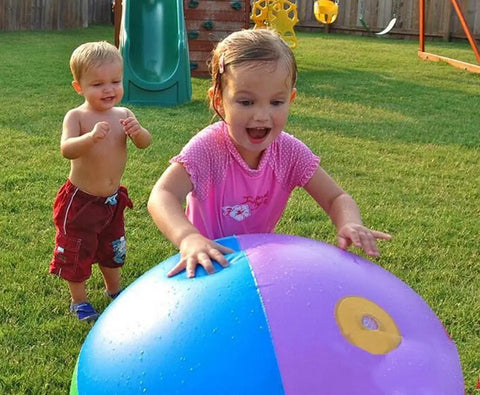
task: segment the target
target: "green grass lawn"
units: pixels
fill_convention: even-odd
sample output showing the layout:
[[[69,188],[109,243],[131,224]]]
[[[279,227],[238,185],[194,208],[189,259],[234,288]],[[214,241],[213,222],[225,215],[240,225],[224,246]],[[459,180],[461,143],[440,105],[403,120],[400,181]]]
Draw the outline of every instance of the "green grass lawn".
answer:
[[[381,243],[382,256],[374,261],[405,282],[424,298],[440,319],[456,343],[462,364],[467,392],[473,392],[480,372],[480,171],[480,75],[468,73],[443,63],[423,62],[417,56],[418,42],[315,33],[299,33],[296,53],[299,66],[298,93],[286,130],[299,137],[321,156],[323,167],[356,199],[368,227],[392,233],[393,241]],[[47,274],[53,248],[54,230],[51,215],[55,194],[68,175],[69,163],[59,155],[59,141],[63,115],[83,100],[72,89],[68,60],[73,49],[82,42],[105,39],[113,42],[113,27],[98,26],[87,29],[61,32],[0,32],[0,279],[0,394],[65,394],[68,390],[76,359],[90,326],[76,321],[68,312],[69,294],[65,282]],[[147,198],[154,183],[185,142],[212,119],[205,100],[209,80],[193,78],[193,102],[172,108],[132,107],[144,126],[153,133],[154,141],[149,149],[142,151],[129,147],[130,156],[123,181],[128,186],[135,208],[126,213],[128,248],[127,263],[123,270],[124,284],[128,285],[150,268],[177,252],[156,230],[146,210]],[[277,231],[335,243],[335,231],[325,215],[303,191],[295,192]],[[427,51],[470,62],[475,61],[468,43],[428,43]],[[87,285],[92,303],[102,311],[106,306],[101,276],[96,268]]]

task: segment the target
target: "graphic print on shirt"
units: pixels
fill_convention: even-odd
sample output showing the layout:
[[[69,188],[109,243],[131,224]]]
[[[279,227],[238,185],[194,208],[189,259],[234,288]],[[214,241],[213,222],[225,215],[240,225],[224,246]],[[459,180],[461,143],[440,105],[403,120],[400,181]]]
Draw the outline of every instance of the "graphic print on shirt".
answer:
[[[268,203],[268,192],[263,195],[255,197],[251,196],[245,196],[243,202],[239,204],[231,206],[223,206],[222,209],[223,216],[228,216],[232,218],[237,221],[242,221],[251,216],[253,212],[261,206]]]

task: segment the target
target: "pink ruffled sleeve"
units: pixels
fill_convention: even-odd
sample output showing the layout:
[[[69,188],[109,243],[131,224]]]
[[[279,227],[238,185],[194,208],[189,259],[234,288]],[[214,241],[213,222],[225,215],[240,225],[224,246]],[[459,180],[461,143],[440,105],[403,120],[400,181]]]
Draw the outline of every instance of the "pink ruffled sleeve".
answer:
[[[278,181],[286,187],[291,190],[297,187],[303,187],[311,178],[318,168],[320,161],[320,157],[316,155],[302,142],[293,136],[283,132],[277,139],[274,144],[272,152],[274,159],[275,173]]]
[[[227,149],[225,145],[224,133],[221,123],[215,123],[202,130],[189,141],[178,155],[171,159],[169,163],[178,163],[182,164],[189,175],[193,186],[192,194],[196,196],[199,200],[204,200],[212,186],[223,180],[228,159],[226,155]]]

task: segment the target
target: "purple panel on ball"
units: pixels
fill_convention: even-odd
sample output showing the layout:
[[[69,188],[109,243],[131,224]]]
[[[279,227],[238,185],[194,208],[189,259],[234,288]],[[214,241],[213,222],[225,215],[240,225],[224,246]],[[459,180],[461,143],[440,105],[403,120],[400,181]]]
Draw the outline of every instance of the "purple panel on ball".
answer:
[[[448,337],[440,321],[420,296],[400,280],[376,264],[322,242],[293,236],[256,234],[238,236],[239,244],[248,256],[265,309],[286,394],[317,394],[322,393],[383,395],[387,393],[412,394],[463,394],[462,372],[455,345]],[[372,301],[389,314],[396,324],[402,336],[402,341],[397,348],[385,354],[377,355],[369,353],[347,341],[341,332],[335,318],[335,307],[338,301],[349,296],[358,296]]]

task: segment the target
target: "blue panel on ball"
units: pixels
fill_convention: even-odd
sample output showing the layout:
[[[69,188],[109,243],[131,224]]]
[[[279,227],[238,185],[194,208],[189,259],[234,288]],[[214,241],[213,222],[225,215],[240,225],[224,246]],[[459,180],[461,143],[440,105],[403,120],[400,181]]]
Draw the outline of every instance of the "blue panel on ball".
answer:
[[[166,274],[178,261],[179,255],[174,256],[148,271],[127,288],[105,311],[89,333],[79,356],[77,379],[79,394],[251,394],[283,394],[284,392],[267,322],[247,256],[239,248],[235,237],[221,239],[221,243],[237,251],[227,256],[230,266],[224,270],[217,266],[217,274],[207,276],[199,269],[195,279],[187,279],[184,272],[172,278],[167,278]]]

